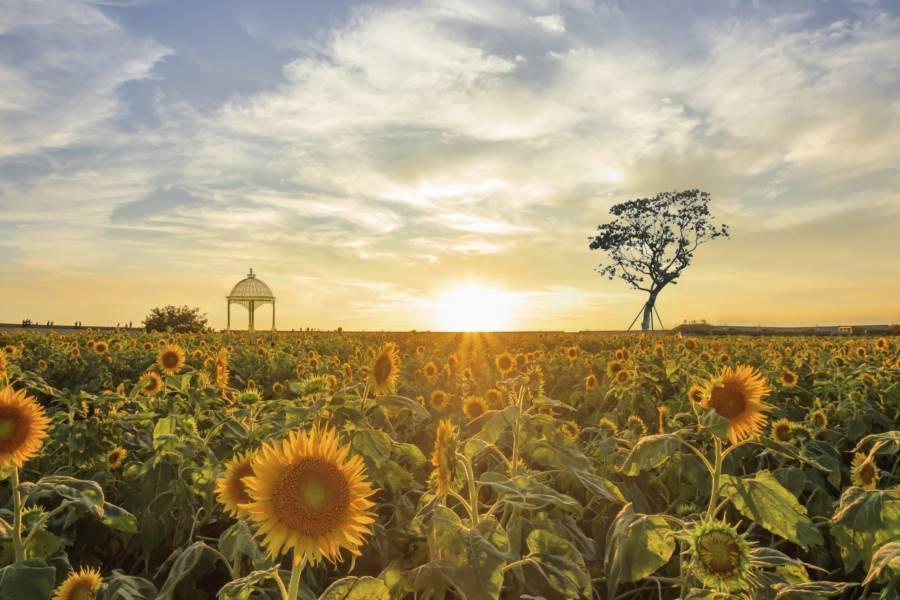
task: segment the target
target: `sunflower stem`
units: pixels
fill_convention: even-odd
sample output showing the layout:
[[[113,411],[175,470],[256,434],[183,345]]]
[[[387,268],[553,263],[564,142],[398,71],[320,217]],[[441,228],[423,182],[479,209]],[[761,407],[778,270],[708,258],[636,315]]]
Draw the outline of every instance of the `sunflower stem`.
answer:
[[[712,519],[716,510],[716,505],[718,500],[723,458],[722,444],[718,437],[713,436],[715,456],[714,469],[712,481],[712,486],[709,503],[707,511],[707,518]]]
[[[306,564],[306,558],[304,557],[298,562],[294,562],[291,574],[286,600],[297,600],[299,593],[301,580],[301,576]]]
[[[11,473],[12,492],[14,503],[14,518],[12,535],[12,539],[14,551],[15,561],[19,562],[26,559],[26,554],[25,547],[22,540],[22,530],[23,504],[19,487],[20,484],[18,467],[14,466]]]

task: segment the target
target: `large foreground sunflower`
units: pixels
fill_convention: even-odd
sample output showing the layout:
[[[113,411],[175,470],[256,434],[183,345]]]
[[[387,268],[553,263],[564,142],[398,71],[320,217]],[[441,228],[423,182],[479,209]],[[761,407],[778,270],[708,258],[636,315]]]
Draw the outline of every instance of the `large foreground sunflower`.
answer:
[[[374,516],[370,509],[375,505],[368,499],[374,491],[364,472],[364,463],[359,456],[350,454],[349,447],[340,445],[336,430],[315,428],[307,432],[292,432],[281,443],[266,444],[256,453],[251,463],[254,474],[243,479],[252,501],[240,506],[258,526],[270,555],[276,556],[292,550],[295,564],[305,560],[315,565],[324,558],[334,563],[339,562],[341,550],[346,549],[358,557],[366,535],[370,534]]]
[[[243,516],[244,512],[239,505],[250,503],[252,499],[248,492],[245,478],[254,474],[251,463],[253,457],[251,453],[235,455],[226,465],[224,476],[216,481],[216,494],[219,501],[223,506],[227,513],[235,517]]]
[[[82,569],[79,571],[70,573],[66,579],[56,590],[52,600],[92,600],[101,587],[102,581],[99,571],[92,568],[88,569]]]
[[[722,417],[729,421],[729,439],[734,443],[760,433],[767,421],[766,413],[772,407],[761,400],[770,392],[769,384],[756,369],[747,365],[740,365],[735,368],[726,365],[707,385],[707,389],[702,404],[705,408],[712,408]]]
[[[750,542],[732,526],[725,522],[713,520],[698,523],[690,533],[690,542],[692,558],[692,569],[697,578],[708,588],[721,592],[731,592],[746,591],[757,586],[758,582],[755,576],[757,567],[751,556]]]
[[[436,494],[440,497],[445,497],[449,492],[453,477],[454,466],[456,462],[456,446],[455,433],[452,423],[448,418],[439,422],[436,431],[434,448],[431,461],[433,467],[436,484]]]
[[[47,433],[47,429],[50,422],[43,409],[36,401],[23,390],[16,391],[10,385],[0,391],[0,468],[22,467],[26,461],[37,454]]]
[[[387,343],[383,347],[373,363],[371,371],[371,377],[373,389],[376,393],[382,393],[393,390],[399,375],[400,363],[398,346],[392,343]]]

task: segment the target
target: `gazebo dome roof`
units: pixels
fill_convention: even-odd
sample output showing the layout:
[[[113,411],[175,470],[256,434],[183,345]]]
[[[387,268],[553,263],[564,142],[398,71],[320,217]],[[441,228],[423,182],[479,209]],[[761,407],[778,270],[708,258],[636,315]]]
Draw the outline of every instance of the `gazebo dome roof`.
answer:
[[[262,281],[258,279],[251,268],[247,277],[236,284],[227,299],[234,301],[251,300],[259,302],[270,301],[275,299],[271,289]]]

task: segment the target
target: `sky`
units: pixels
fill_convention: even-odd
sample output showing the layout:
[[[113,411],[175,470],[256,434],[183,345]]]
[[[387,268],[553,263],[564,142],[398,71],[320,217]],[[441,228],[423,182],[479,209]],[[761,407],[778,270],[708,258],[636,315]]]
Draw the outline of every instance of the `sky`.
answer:
[[[711,193],[713,215],[731,228],[731,238],[703,245],[678,284],[663,291],[657,305],[665,326],[702,318],[715,323],[784,325],[900,322],[900,1],[763,1],[437,0],[392,2],[193,0],[4,0],[0,5],[0,322],[137,323],[156,305],[197,305],[215,327],[224,327],[229,289],[252,267],[277,295],[278,328],[411,329],[605,329],[626,327],[643,303],[641,293],[595,274],[604,256],[588,249],[588,238],[616,202],[676,189],[699,188]],[[234,324],[246,324],[246,310],[233,307]],[[256,323],[268,323],[268,308],[260,308]]]

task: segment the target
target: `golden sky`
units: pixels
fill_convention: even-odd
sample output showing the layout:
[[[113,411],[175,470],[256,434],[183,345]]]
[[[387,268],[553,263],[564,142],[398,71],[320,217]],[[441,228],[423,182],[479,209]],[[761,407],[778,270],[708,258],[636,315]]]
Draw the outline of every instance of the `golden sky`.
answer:
[[[225,326],[225,296],[251,266],[277,295],[279,328],[428,329],[467,327],[509,329],[602,329],[626,327],[643,302],[641,295],[593,273],[603,255],[588,250],[587,239],[613,203],[670,189],[701,188],[713,194],[713,214],[731,227],[732,238],[704,245],[677,285],[664,290],[657,305],[666,326],[693,319],[735,324],[887,323],[900,321],[900,169],[900,18],[891,4],[774,2],[728,7],[719,2],[639,3],[456,0],[365,4],[274,2],[264,11],[245,3],[88,2],[15,0],[0,19],[0,60],[0,321],[138,323],[154,305],[198,305],[216,328]],[[246,323],[246,312],[234,307],[235,323]],[[269,323],[268,308],[262,308],[256,323]]]

